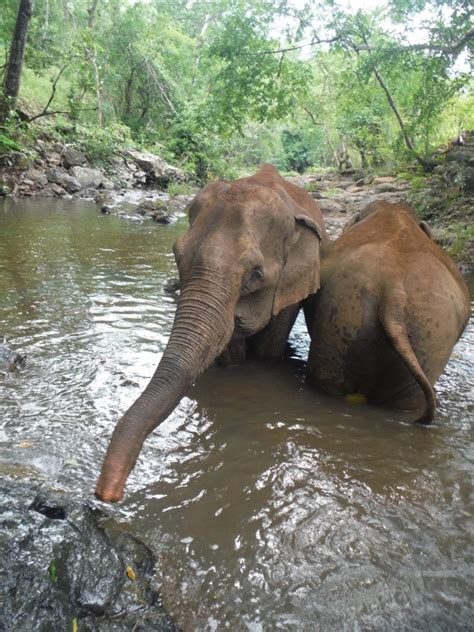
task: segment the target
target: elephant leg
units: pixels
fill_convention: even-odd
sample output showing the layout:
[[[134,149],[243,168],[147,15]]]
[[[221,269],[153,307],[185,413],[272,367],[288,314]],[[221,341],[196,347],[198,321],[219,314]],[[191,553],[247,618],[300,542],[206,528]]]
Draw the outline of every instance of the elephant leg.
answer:
[[[216,361],[219,366],[225,367],[242,364],[246,358],[246,342],[245,338],[233,338],[225,350],[219,356]]]
[[[300,303],[284,308],[275,318],[273,318],[270,322],[262,331],[247,339],[247,351],[249,356],[259,360],[271,361],[275,361],[284,356],[287,349],[289,335],[298,315],[300,308]]]

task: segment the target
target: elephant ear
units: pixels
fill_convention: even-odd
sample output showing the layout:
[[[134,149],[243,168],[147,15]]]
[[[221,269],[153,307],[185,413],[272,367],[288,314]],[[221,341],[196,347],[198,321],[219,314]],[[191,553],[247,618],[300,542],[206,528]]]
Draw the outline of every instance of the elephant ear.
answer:
[[[431,239],[432,239],[432,232],[430,227],[427,223],[426,221],[421,221],[419,224],[420,229]]]
[[[317,291],[320,286],[320,244],[322,237],[322,231],[318,224],[310,217],[303,212],[294,216],[295,224],[293,233],[289,241],[289,248],[286,263],[282,271],[275,294],[272,313],[274,317],[284,308],[298,303]]]
[[[350,228],[360,221],[360,214],[359,212],[355,214],[346,222],[346,223],[343,228],[342,233],[343,234],[347,232]]]

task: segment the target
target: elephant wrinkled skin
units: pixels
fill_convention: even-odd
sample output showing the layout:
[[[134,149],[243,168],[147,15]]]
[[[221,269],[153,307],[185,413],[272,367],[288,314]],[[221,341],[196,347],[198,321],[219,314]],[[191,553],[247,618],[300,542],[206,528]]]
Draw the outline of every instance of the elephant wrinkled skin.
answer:
[[[96,494],[101,500],[113,502],[121,499],[127,478],[135,463],[147,435],[172,412],[193,380],[218,357],[226,363],[244,358],[248,352],[262,359],[271,359],[283,354],[288,336],[302,300],[319,289],[319,251],[327,241],[322,214],[317,204],[305,191],[284,180],[273,166],[265,164],[255,176],[233,181],[220,181],[208,184],[195,198],[189,206],[189,229],[175,244],[174,250],[179,272],[181,291],[171,335],[158,367],[145,390],[119,421],[114,431],[96,488]]]
[[[469,315],[469,296],[467,287],[456,266],[447,254],[431,240],[426,224],[418,221],[410,208],[404,205],[378,201],[371,204],[350,220],[341,237],[329,246],[321,266],[321,290],[306,302],[305,313],[311,337],[311,344],[307,367],[307,377],[311,383],[327,393],[336,395],[361,394],[370,402],[388,407],[417,411],[419,423],[431,423],[436,405],[433,386],[447,362],[453,347],[465,328]]]

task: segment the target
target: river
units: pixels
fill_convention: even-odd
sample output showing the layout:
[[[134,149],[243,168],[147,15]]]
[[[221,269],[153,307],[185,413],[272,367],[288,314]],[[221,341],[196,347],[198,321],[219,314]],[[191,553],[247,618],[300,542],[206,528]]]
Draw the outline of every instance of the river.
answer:
[[[436,388],[439,404],[434,424],[427,429],[412,425],[403,415],[328,399],[304,384],[304,359],[309,343],[301,320],[292,334],[293,357],[272,366],[251,363],[238,368],[208,370],[175,411],[147,440],[121,504],[107,508],[124,527],[147,543],[159,556],[157,572],[165,604],[184,630],[378,630],[471,630],[474,614],[474,403],[474,326],[471,320]],[[171,244],[187,225],[184,217],[168,227],[99,214],[95,206],[81,200],[0,200],[0,335],[6,335],[11,346],[28,356],[24,369],[0,375],[0,472],[6,478],[43,480],[47,486],[93,501],[94,484],[112,430],[119,417],[146,385],[167,342],[176,300],[164,292],[165,283],[176,274]]]

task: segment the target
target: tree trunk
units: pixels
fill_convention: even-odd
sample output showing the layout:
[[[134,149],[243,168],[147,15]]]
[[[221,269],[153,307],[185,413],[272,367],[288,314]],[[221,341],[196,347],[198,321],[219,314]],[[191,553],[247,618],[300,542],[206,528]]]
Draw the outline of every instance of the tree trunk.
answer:
[[[20,0],[15,29],[13,34],[5,76],[3,90],[3,97],[0,109],[0,120],[4,119],[8,115],[9,111],[15,108],[20,86],[20,81],[29,24],[34,8],[34,0]]]
[[[425,159],[417,152],[407,132],[402,118],[388,87],[374,63],[371,64],[377,81],[385,94],[389,105],[393,112],[397,120],[406,146],[410,151],[417,162],[422,166],[423,170],[427,173],[431,172],[435,166],[433,162]]]

